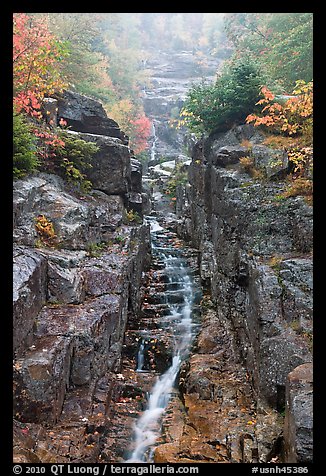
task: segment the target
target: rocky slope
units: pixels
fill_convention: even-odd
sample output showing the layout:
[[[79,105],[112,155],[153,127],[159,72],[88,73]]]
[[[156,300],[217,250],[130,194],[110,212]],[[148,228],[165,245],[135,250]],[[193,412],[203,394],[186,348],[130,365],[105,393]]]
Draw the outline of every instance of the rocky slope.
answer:
[[[70,192],[59,176],[38,174],[14,184],[14,457],[16,462],[123,462],[135,420],[145,407],[146,397],[157,375],[169,366],[169,338],[162,335],[160,322],[166,283],[159,259],[145,275],[149,262],[149,226],[128,221],[125,210],[150,213],[149,195],[143,193],[142,167],[130,154],[127,138],[97,102],[67,91],[64,97],[49,99],[47,106],[54,121],[64,117],[75,133],[100,146],[88,175],[94,187],[91,194],[83,196]],[[216,134],[194,145],[188,170],[189,184],[177,186],[174,216],[170,200],[165,194],[166,182],[173,168],[156,168],[147,179],[146,190],[152,188],[154,208],[166,226],[196,249],[185,253],[194,273],[198,270],[205,293],[201,303],[201,325],[192,354],[182,367],[176,388],[163,419],[163,432],[154,454],[155,463],[312,461],[312,207],[301,197],[282,198],[285,185],[280,179],[286,175],[288,164],[286,153],[266,148],[253,126],[239,126],[224,134]],[[202,72],[188,51],[172,57],[161,53],[145,62],[152,75],[152,89],[144,91],[144,108],[154,122],[152,166],[162,158],[186,161],[183,137],[171,129],[168,123],[173,108],[179,108],[191,79],[199,80]],[[57,238],[56,247],[43,246],[35,227],[35,219],[43,215],[53,223]],[[151,349],[145,360],[146,373],[136,372],[141,330],[147,328],[158,335],[144,343]],[[254,166],[264,174],[264,180],[254,180],[241,166],[239,159],[249,155],[254,158]],[[171,232],[171,242],[177,249],[184,244]],[[215,71],[216,63],[208,64],[204,74]]]
[[[166,443],[156,451],[156,461],[190,461],[197,460],[246,462],[280,460],[291,462],[312,461],[312,207],[301,197],[282,198],[285,184],[277,179],[287,171],[288,164],[283,152],[269,149],[262,144],[262,138],[250,126],[239,126],[224,134],[213,135],[194,146],[189,171],[189,185],[178,187],[176,208],[179,218],[178,233],[199,249],[199,265],[201,277],[210,298],[208,310],[203,316],[203,327],[198,339],[197,354],[192,356],[182,378],[182,397],[175,401],[166,422]],[[254,165],[268,178],[256,181],[240,166],[239,157],[254,156]]]
[[[174,53],[161,51],[154,51],[145,62],[144,67],[149,76],[150,86],[145,86],[143,90],[143,102],[145,113],[152,121],[154,125],[151,142],[155,144],[155,149],[156,155],[150,159],[149,165],[153,165],[157,164],[159,160],[174,160],[179,156],[184,154],[184,135],[185,131],[177,131],[176,128],[172,127],[170,121],[177,118],[191,84],[200,82],[202,78],[209,80],[213,80],[216,76],[217,69],[220,61],[212,57],[199,58],[191,51],[183,51]]]
[[[115,122],[108,118],[100,104],[88,98],[67,91],[59,100],[48,100],[53,120],[63,117],[81,138],[99,145],[88,178],[93,182],[93,191],[87,195],[81,195],[68,189],[66,183],[56,175],[39,173],[14,183],[14,323],[14,462],[39,462],[96,461],[100,452],[103,434],[107,429],[107,410],[121,363],[121,353],[128,316],[137,314],[140,308],[142,275],[150,261],[149,226],[128,220],[127,210],[141,211],[141,165],[131,157],[126,138]],[[46,246],[34,226],[42,215],[53,226],[56,236],[54,246]]]

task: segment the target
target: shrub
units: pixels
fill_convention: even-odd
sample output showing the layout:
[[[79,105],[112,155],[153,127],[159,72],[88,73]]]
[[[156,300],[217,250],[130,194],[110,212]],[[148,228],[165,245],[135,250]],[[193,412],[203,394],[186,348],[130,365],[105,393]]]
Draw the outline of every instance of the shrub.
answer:
[[[88,192],[91,188],[91,182],[86,179],[86,175],[84,173],[87,169],[92,167],[91,162],[92,158],[99,149],[97,145],[91,142],[87,142],[72,134],[61,131],[58,134],[58,141],[53,144],[47,144],[47,160],[43,160],[43,168],[48,171],[60,174],[71,183],[80,187],[81,191]]]
[[[208,85],[204,82],[198,85],[193,86],[189,93],[184,106],[180,114],[182,119],[179,122],[179,126],[185,125],[194,133],[199,133],[217,131],[225,131],[235,124],[243,122],[249,113],[254,107],[260,97],[261,79],[258,69],[254,62],[248,58],[236,59],[226,66],[214,85]]]
[[[296,81],[296,86],[293,91],[293,95],[282,104],[276,101],[273,93],[264,86],[262,89],[263,98],[258,101],[256,105],[264,106],[261,112],[261,115],[251,114],[245,119],[247,123],[253,122],[255,126],[263,125],[277,133],[290,136],[299,135],[304,135],[311,138],[313,125],[313,82],[306,83],[302,80]]]
[[[130,223],[141,224],[142,222],[143,221],[141,216],[135,211],[131,209],[125,213],[126,220],[128,224]]]
[[[256,105],[264,106],[259,114],[251,114],[247,116],[246,123],[253,123],[255,127],[260,126],[274,133],[274,136],[267,138],[264,143],[282,146],[288,151],[289,160],[293,167],[294,174],[298,177],[303,177],[311,174],[313,164],[312,155],[312,148],[308,146],[312,145],[313,117],[313,82],[306,83],[301,80],[296,82],[296,87],[293,91],[293,95],[282,104],[275,101],[275,95],[264,86],[262,89],[263,98]]]
[[[44,216],[45,215],[39,215],[35,220],[35,228],[39,236],[40,240],[40,242],[44,245],[51,247],[53,247],[57,245],[57,236],[55,233],[54,227],[52,221]]]
[[[36,137],[32,134],[30,125],[22,115],[18,114],[13,114],[13,174],[14,178],[20,178],[36,170],[39,165],[37,154]]]
[[[293,181],[291,184],[283,194],[285,198],[286,197],[303,196],[306,198],[307,203],[312,204],[313,188],[313,181],[309,179],[303,178],[300,177]]]
[[[265,176],[264,172],[256,167],[255,166],[255,162],[254,157],[250,156],[240,157],[239,161],[241,169],[252,177],[253,179],[262,180],[266,177]]]
[[[103,252],[108,248],[108,243],[104,242],[99,242],[101,243],[89,243],[87,247],[88,256],[96,258],[100,257]]]
[[[178,185],[185,185],[188,181],[188,174],[187,169],[185,169],[182,163],[178,164],[177,164],[175,168],[173,173],[169,179],[167,183],[167,187],[166,194],[170,196],[172,198],[170,199],[175,199],[176,193],[176,189]]]

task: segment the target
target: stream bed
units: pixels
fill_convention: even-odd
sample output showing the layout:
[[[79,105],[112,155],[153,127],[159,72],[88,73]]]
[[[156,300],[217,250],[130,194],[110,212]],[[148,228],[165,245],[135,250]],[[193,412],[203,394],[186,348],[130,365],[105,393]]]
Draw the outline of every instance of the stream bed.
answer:
[[[197,285],[194,281],[182,248],[179,241],[172,233],[160,225],[154,217],[146,217],[151,226],[152,248],[152,254],[155,267],[160,268],[160,280],[164,283],[159,293],[155,294],[155,287],[151,288],[154,293],[151,298],[160,306],[160,312],[156,314],[159,334],[169,341],[167,351],[170,363],[165,371],[160,375],[156,376],[156,380],[148,396],[148,400],[145,408],[134,427],[133,448],[130,456],[126,462],[152,462],[156,442],[160,435],[161,427],[161,418],[168,404],[182,362],[188,357],[198,324],[194,315],[195,306],[200,293]],[[148,329],[139,330],[145,332],[146,338],[139,339],[139,346],[137,354],[137,372],[144,372],[152,370],[144,370],[146,361],[150,360],[148,352],[146,356],[146,343],[158,337],[154,329],[150,334]]]
[[[155,448],[165,442],[162,433],[162,421],[172,395],[178,394],[178,374],[183,364],[189,357],[195,337],[199,329],[201,290],[196,268],[197,253],[194,249],[188,248],[166,224],[165,217],[148,216],[145,219],[150,226],[152,254],[151,266],[144,277],[143,304],[140,316],[130,317],[126,331],[121,371],[112,398],[110,421],[110,436],[107,440],[105,453],[110,461],[133,463],[137,462],[150,463],[154,461]]]

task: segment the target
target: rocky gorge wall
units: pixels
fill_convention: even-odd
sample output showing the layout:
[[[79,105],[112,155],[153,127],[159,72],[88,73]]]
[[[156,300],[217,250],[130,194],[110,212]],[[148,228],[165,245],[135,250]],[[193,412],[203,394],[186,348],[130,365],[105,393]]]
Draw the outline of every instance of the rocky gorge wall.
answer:
[[[59,99],[49,98],[48,105],[53,121],[63,117],[71,128],[70,133],[97,144],[99,149],[87,174],[93,185],[92,191],[85,195],[72,191],[63,179],[54,174],[38,173],[14,182],[14,271],[13,288],[14,402],[14,462],[37,462],[96,461],[102,445],[107,422],[106,414],[115,380],[121,361],[121,354],[128,317],[138,314],[141,303],[141,279],[150,259],[149,226],[128,220],[127,209],[141,214],[142,201],[141,166],[131,155],[126,137],[115,122],[107,117],[101,105],[92,99],[68,91]],[[56,236],[53,246],[44,245],[35,225],[40,217],[52,224]],[[89,436],[93,424],[95,434]]]
[[[225,434],[232,436],[239,452],[233,451],[234,461],[267,461],[276,456],[287,462],[312,461],[312,207],[300,197],[281,198],[286,184],[279,179],[287,172],[288,162],[284,152],[264,147],[261,136],[250,126],[239,126],[226,133],[215,134],[193,146],[191,165],[188,170],[189,184],[178,186],[176,208],[179,221],[177,228],[180,236],[189,241],[199,250],[199,265],[201,277],[209,296],[207,314],[203,316],[203,329],[199,335],[197,352],[201,355],[191,358],[188,369],[183,376],[183,399],[188,411],[188,421],[184,422],[183,438],[189,432],[189,423],[197,429],[197,436],[212,454],[210,441],[215,441],[214,446],[224,444],[226,455],[232,451],[225,440]],[[243,421],[242,432],[218,431],[213,436],[205,411],[223,416],[223,393],[218,397],[222,379],[240,366],[247,374],[237,388],[244,396],[251,393],[240,385],[250,384],[255,410],[248,414],[249,424]],[[255,167],[264,173],[265,180],[255,180],[241,168],[239,158],[245,156],[253,157]],[[234,388],[234,392],[227,408],[234,407],[234,422],[227,413],[222,419],[232,425],[242,417]],[[183,453],[190,450],[179,435],[172,444]],[[166,458],[164,444],[157,453],[161,462]],[[173,434],[173,427],[167,421],[168,435]],[[242,402],[242,410],[245,414],[246,404]],[[222,424],[218,418],[216,427]],[[221,374],[221,365],[226,368]],[[230,365],[230,348],[232,356]]]
[[[312,457],[312,208],[300,197],[281,198],[286,184],[279,179],[286,174],[288,163],[285,153],[266,148],[254,127],[240,126],[224,134],[213,135],[193,146],[188,185],[176,186],[176,218],[163,201],[164,191],[153,200],[154,208],[163,209],[168,225],[195,248],[201,280],[206,290],[201,305],[201,328],[191,355],[182,367],[178,380],[180,391],[173,395],[163,420],[163,434],[153,457],[156,463],[241,462],[277,461],[308,462]],[[126,440],[130,439],[132,421],[139,414],[147,386],[139,387],[129,364],[137,351],[138,316],[143,291],[140,284],[149,260],[149,231],[147,225],[126,221],[126,210],[149,213],[148,196],[143,193],[141,164],[131,156],[127,138],[98,102],[67,91],[63,97],[49,98],[47,105],[55,121],[62,117],[71,127],[71,133],[100,146],[91,168],[86,172],[94,190],[86,196],[71,192],[59,176],[40,173],[14,183],[14,462],[79,462],[110,461],[122,455]],[[169,126],[172,108],[179,108],[192,79],[199,80],[201,75],[190,52],[183,52],[172,58],[164,53],[148,61],[146,66],[152,71],[152,88],[144,92],[144,109],[155,125],[154,165],[161,158],[178,160],[185,152],[183,137]],[[58,238],[57,247],[40,246],[34,220],[43,215],[52,222]],[[242,169],[239,159],[250,154],[267,178],[263,181],[255,180]],[[123,346],[126,353],[124,374],[120,373]],[[156,302],[157,288],[149,285],[151,299]],[[151,176],[154,191],[162,186]],[[206,75],[217,67],[209,64]]]

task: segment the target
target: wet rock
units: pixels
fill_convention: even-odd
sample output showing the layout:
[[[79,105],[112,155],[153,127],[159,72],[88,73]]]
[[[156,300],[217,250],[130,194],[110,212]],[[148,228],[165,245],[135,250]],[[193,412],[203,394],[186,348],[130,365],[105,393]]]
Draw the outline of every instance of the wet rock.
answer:
[[[58,419],[61,413],[65,395],[69,382],[70,366],[72,350],[72,342],[71,337],[65,336],[48,336],[48,335],[35,340],[33,346],[26,354],[23,358],[17,360],[14,365],[14,411],[17,418],[24,422],[42,422],[55,423]]]
[[[260,363],[259,374],[260,390],[272,407],[279,409],[281,411],[285,404],[285,386],[288,373],[292,371],[297,366],[311,360],[311,355],[309,351],[307,343],[299,338],[289,334],[269,338],[264,340],[260,344]]]
[[[14,236],[15,238],[15,227],[22,226],[23,218],[25,214],[30,212],[33,207],[34,203],[38,200],[38,195],[40,191],[46,184],[46,179],[38,176],[34,176],[24,180],[18,180],[14,182],[13,187],[13,216]],[[34,232],[35,237],[37,232]]]
[[[131,162],[131,188],[132,192],[141,193],[142,193],[142,163],[138,160],[132,157],[130,160]]]
[[[128,195],[128,205],[130,209],[137,213],[138,213],[139,216],[142,216],[143,210],[143,197],[141,193],[131,192]]]
[[[70,378],[72,384],[81,385],[89,383],[92,378],[102,376],[108,368],[108,359],[118,358],[117,352],[111,348],[120,338],[121,329],[124,329],[126,316],[121,315],[122,301],[118,296],[107,294],[76,306],[72,305],[53,307],[48,306],[44,308],[38,317],[36,335],[41,336],[73,336],[73,353]]]
[[[218,166],[225,167],[229,165],[238,163],[240,158],[249,155],[249,149],[238,145],[236,146],[226,146],[220,147],[216,152],[216,148],[212,147],[211,153],[209,157],[212,164]]]
[[[246,367],[255,392],[273,413],[283,413],[285,401],[285,387],[288,373],[297,366],[311,361],[312,313],[312,207],[305,203],[303,197],[291,197],[280,201],[286,183],[278,181],[288,170],[288,160],[283,151],[272,150],[260,144],[263,139],[252,126],[239,126],[224,133],[214,133],[207,139],[198,141],[193,148],[191,164],[189,168],[189,187],[177,192],[177,208],[179,212],[178,230],[186,230],[191,242],[199,251],[199,265],[202,281],[211,293],[212,301],[219,319],[226,319],[232,331],[231,350]],[[252,450],[258,451],[264,461],[274,457],[278,449],[281,430],[276,418],[271,420],[270,442],[264,429],[266,417],[261,423],[259,440]],[[188,377],[194,391],[191,395],[201,394],[201,402],[209,401],[209,387],[214,381],[210,371],[197,369]],[[264,169],[271,182],[254,181],[236,165],[238,155],[247,153],[256,159],[255,165]],[[216,352],[216,333],[205,328],[198,339],[199,345],[205,345],[210,356]],[[243,455],[251,452],[251,442],[244,437],[242,450]],[[214,161],[222,149],[224,154],[218,167]],[[213,394],[218,396],[218,387],[214,386]],[[201,378],[209,379],[205,383],[201,386]]]
[[[293,199],[293,209],[291,214],[292,218],[293,228],[293,238],[295,246],[297,250],[303,253],[309,253],[313,248],[313,207],[304,202],[304,198],[298,196]]]
[[[78,269],[66,269],[54,263],[48,262],[48,277],[49,281],[48,288],[48,302],[61,303],[72,303],[76,304],[82,302],[85,296],[84,281]]]
[[[79,137],[85,141],[94,143],[100,148],[93,157],[90,163],[92,167],[88,168],[83,171],[87,177],[92,183],[94,189],[100,190],[109,195],[121,195],[125,194],[130,190],[131,184],[131,176],[130,149],[120,139],[104,135],[85,133],[78,133]]]
[[[43,98],[42,103],[42,112],[43,116],[48,124],[53,125],[57,125],[58,121],[58,102],[56,99],[52,98]]]
[[[284,318],[289,322],[297,321],[299,327],[303,330],[312,330],[313,298],[313,265],[311,259],[297,258],[281,261],[279,265],[279,278],[281,282],[283,291],[282,301],[283,305]]]
[[[254,145],[252,148],[252,155],[254,159],[255,166],[261,169],[263,169],[268,179],[272,179],[285,177],[288,171],[289,167],[288,157],[287,153],[283,150],[270,148],[262,145]]]
[[[57,97],[58,105],[58,117],[64,119],[73,130],[81,132],[87,132],[93,134],[98,134],[106,136],[115,137],[121,139],[124,143],[128,143],[128,139],[120,129],[117,123],[112,119],[108,118],[106,113],[101,103],[88,97],[72,91],[67,90]]]
[[[125,288],[127,283],[124,281],[126,277],[122,269],[115,269],[109,266],[105,262],[105,255],[95,261],[97,263],[85,265],[85,266],[82,272],[85,282],[85,290],[88,296],[98,296],[109,293],[121,293]]]
[[[285,414],[284,437],[286,458],[286,462],[293,463],[311,462],[313,458],[313,371],[311,362],[299,366],[289,373],[286,384],[286,397]]]
[[[54,231],[56,235],[55,244],[68,249],[86,249],[90,243],[98,243],[107,239],[106,235],[122,223],[123,210],[124,210],[122,198],[118,196],[108,196],[99,192],[93,194],[85,199],[81,199],[68,193],[65,189],[63,180],[58,177],[48,174],[40,174],[40,176],[14,181],[14,203],[15,215],[14,240],[19,243],[30,246],[35,246],[35,242],[43,240],[37,233],[35,227],[35,220],[39,215],[43,215],[53,223]]]
[[[37,252],[31,249],[22,247],[14,247],[13,278],[13,347],[15,352],[19,352],[31,344],[34,321],[38,313],[46,301],[47,287],[47,264],[46,259]]]

